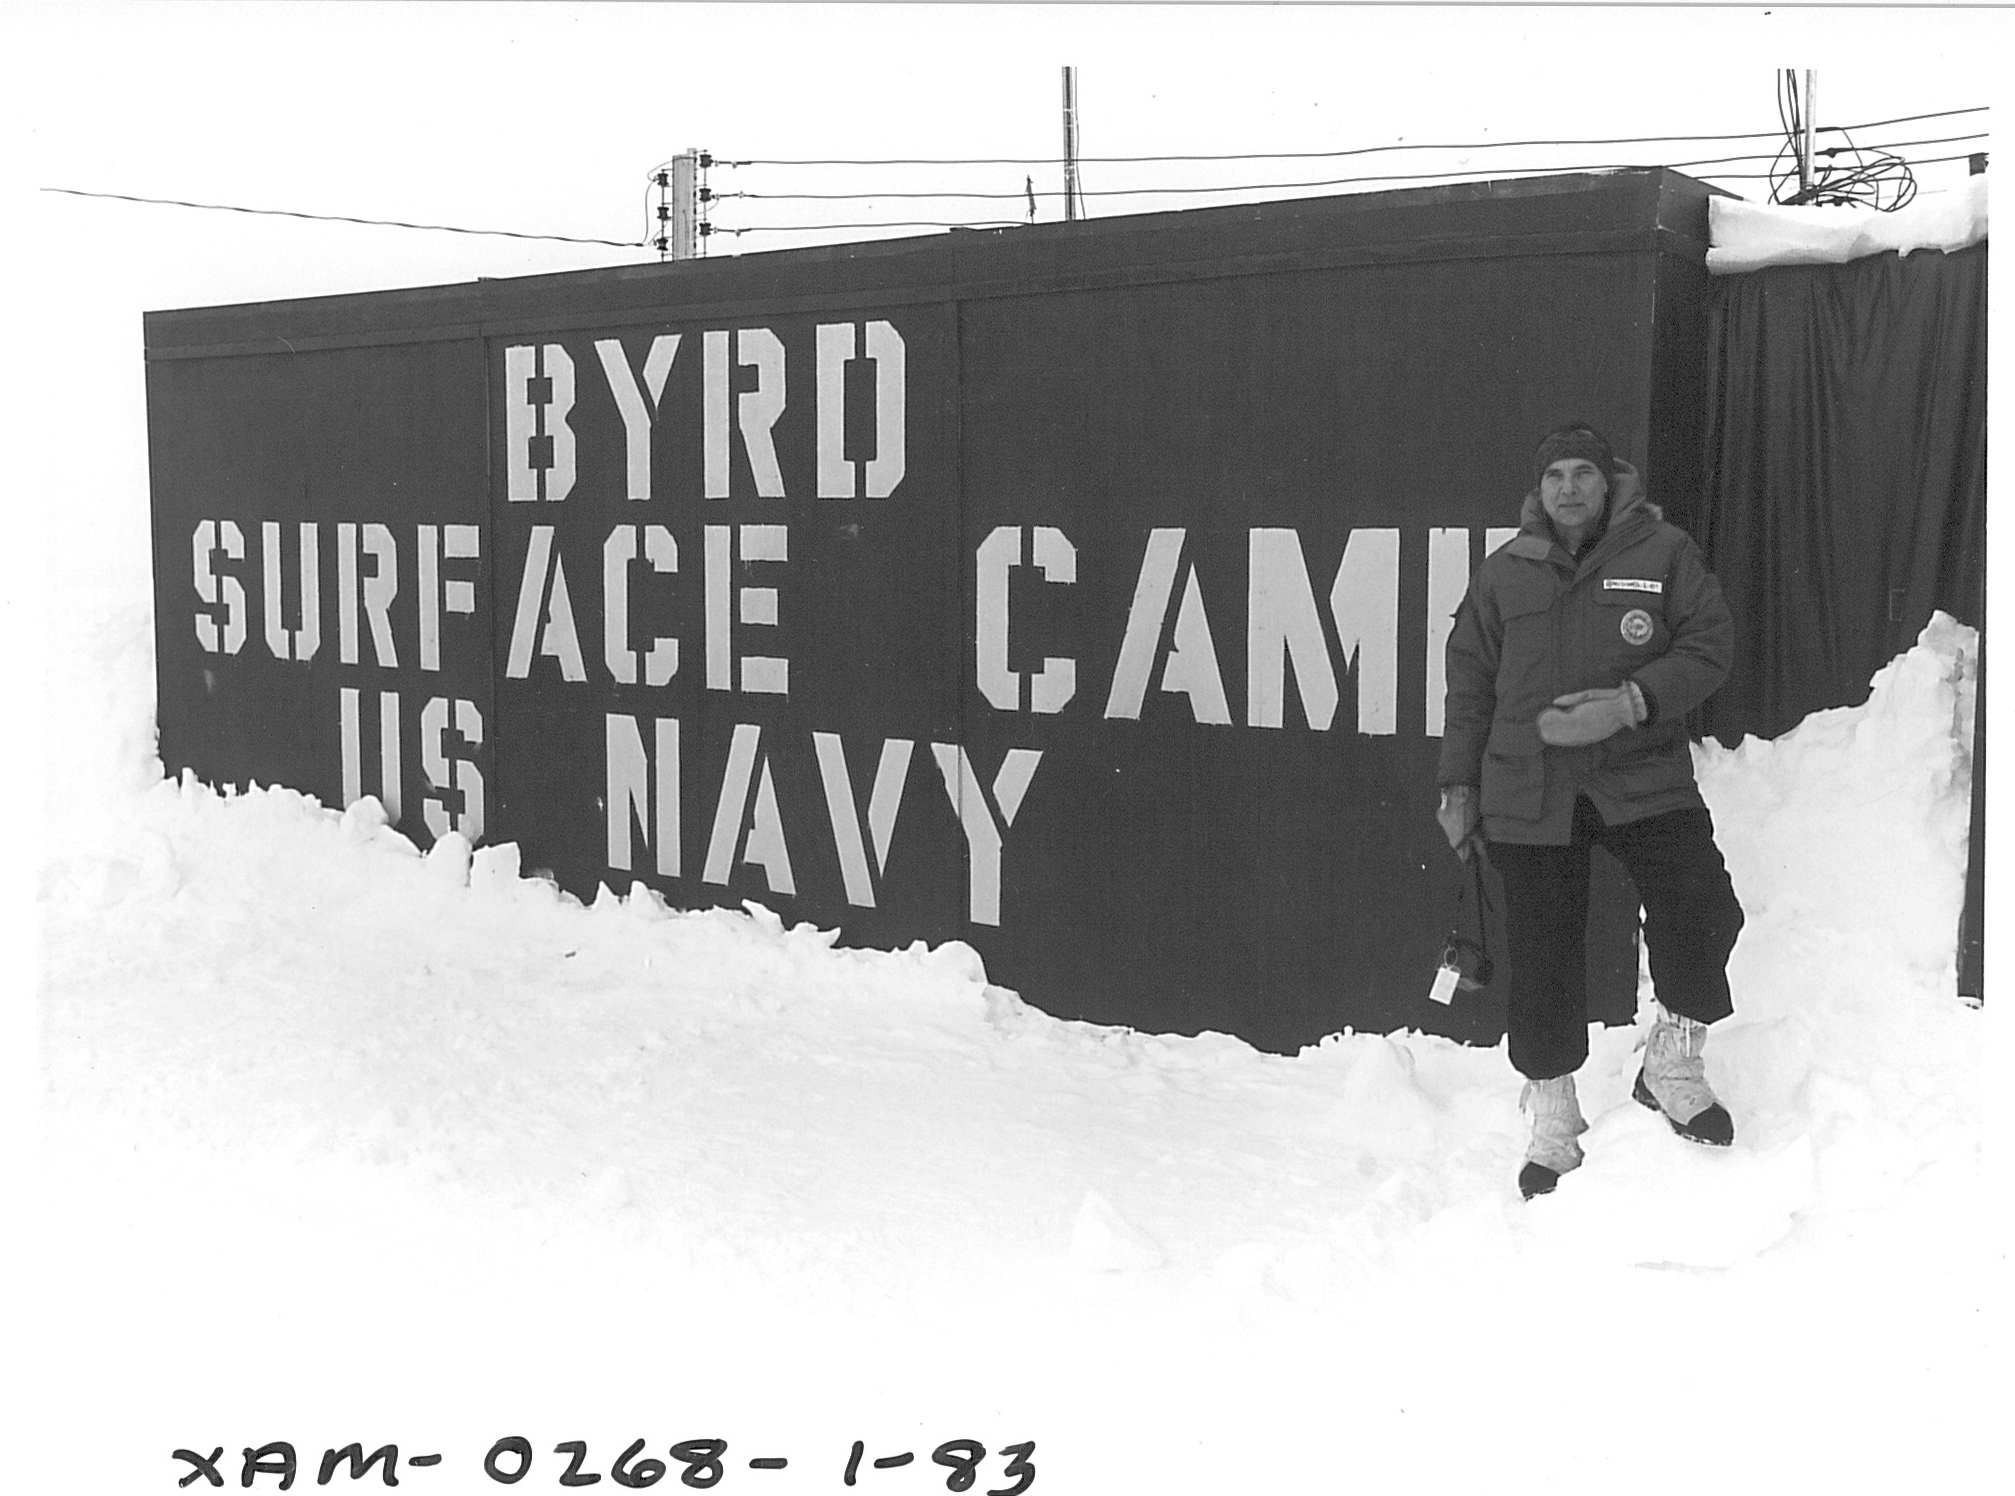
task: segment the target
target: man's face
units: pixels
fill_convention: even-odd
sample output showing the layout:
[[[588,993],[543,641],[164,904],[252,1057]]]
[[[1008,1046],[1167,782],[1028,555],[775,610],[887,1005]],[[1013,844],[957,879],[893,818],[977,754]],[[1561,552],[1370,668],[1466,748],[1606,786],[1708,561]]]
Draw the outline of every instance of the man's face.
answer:
[[[1542,474],[1540,488],[1542,503],[1549,518],[1560,531],[1579,534],[1595,521],[1601,513],[1608,486],[1607,480],[1595,464],[1585,458],[1569,457],[1553,462]]]

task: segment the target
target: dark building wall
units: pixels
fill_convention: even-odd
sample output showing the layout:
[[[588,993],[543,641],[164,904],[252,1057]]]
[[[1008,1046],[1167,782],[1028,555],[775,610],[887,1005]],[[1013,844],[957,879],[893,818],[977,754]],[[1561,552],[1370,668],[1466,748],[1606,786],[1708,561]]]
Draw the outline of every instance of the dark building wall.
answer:
[[[1502,1010],[1488,991],[1445,1009],[1424,995],[1454,909],[1458,871],[1432,819],[1441,636],[1491,530],[1515,525],[1536,434],[1570,414],[1597,421],[1661,484],[1698,452],[1682,415],[1706,188],[1651,171],[1322,200],[149,317],[163,762],[220,781],[288,782],[333,802],[380,789],[395,758],[402,827],[424,844],[449,825],[520,849],[579,894],[641,880],[684,906],[757,900],[865,945],[967,939],[996,979],[1052,1012],[1164,1031],[1226,1030],[1284,1050],[1347,1026],[1495,1038]],[[1633,905],[1611,879],[1590,956],[1607,1017],[1634,1004]],[[301,536],[314,534],[322,641],[312,659],[264,625],[268,539],[279,541],[280,623],[298,626]],[[230,650],[228,582],[249,628]]]

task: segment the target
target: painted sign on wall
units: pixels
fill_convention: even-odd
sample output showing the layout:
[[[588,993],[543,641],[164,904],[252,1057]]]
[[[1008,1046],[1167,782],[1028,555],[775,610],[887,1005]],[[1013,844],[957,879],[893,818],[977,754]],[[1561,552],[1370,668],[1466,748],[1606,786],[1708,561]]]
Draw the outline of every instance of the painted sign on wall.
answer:
[[[1223,1028],[1283,1049],[1340,1029],[1418,1025],[1489,1039],[1499,1018],[1487,1000],[1441,1010],[1424,997],[1457,883],[1431,814],[1445,636],[1472,569],[1515,523],[1530,435],[1566,408],[1645,439],[1650,255],[1607,254],[1281,269],[1090,288],[776,299],[776,310],[577,314],[559,325],[449,327],[436,336],[157,356],[151,367],[163,760],[221,782],[286,782],[338,804],[374,794],[408,835],[509,841],[577,894],[642,881],[687,907],[752,899],[866,945],[966,938],[999,980],[1055,1012],[1157,1029]],[[1612,911],[1595,962],[1622,992],[1629,922]]]

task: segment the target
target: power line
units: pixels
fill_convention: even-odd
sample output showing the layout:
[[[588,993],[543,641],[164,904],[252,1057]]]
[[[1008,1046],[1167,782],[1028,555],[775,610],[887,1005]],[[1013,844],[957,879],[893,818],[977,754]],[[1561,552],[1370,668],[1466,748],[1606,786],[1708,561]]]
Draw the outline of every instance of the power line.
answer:
[[[222,204],[47,186],[41,191],[96,199],[433,232],[634,249],[647,247],[646,243]],[[1375,146],[1335,152],[1286,152],[1079,158],[1109,164],[1347,158],[1399,151],[1451,151],[1589,144],[1639,144],[1780,138],[1781,132],[1750,132],[1733,134],[1618,138],[1598,140],[1515,141]],[[1107,189],[1094,194],[1102,198],[1296,190],[1379,182],[1426,181],[1501,175],[1517,167],[1372,174],[1308,181]],[[711,193],[712,197],[783,201],[948,200],[1021,200],[1062,195],[1055,191],[1028,192],[1016,192]],[[1018,226],[1014,219],[881,220],[847,223],[729,228],[711,224],[713,232],[736,235],[752,232],[827,232],[888,228],[938,229]],[[1840,134],[1849,144],[1828,149],[1826,155],[1858,153],[1987,139],[1985,132],[1862,147],[1854,145],[1847,132],[1983,112],[1985,105],[1851,125],[1822,127],[1820,133]],[[730,161],[716,157],[710,163],[725,166],[1048,165],[1053,158],[941,158]],[[1675,170],[1782,158],[1782,149],[1775,155],[1753,154],[1670,163]],[[1548,174],[1636,169],[1648,163],[1607,163],[1523,169]],[[1773,180],[1780,172],[1712,172],[1703,175],[1724,180]],[[1969,159],[1961,155],[1925,159],[1922,165]]]
[[[1771,180],[1783,174],[1774,172],[1762,173],[1713,173],[1708,175],[1707,180]],[[1971,155],[1961,154],[1920,159],[1906,164],[1920,166],[1970,160]]]
[[[1871,127],[1851,126],[1833,130],[1845,144],[1821,149],[1816,146],[1812,93],[1816,87],[1816,73],[1807,71],[1802,95],[1794,72],[1786,68],[1777,75],[1778,111],[1786,133],[1768,174],[1770,202],[1786,205],[1864,205],[1882,212],[1897,212],[1916,197],[1917,185],[1911,163],[1893,152],[1907,145],[1955,143],[1980,136],[1950,138],[1936,141],[1888,142],[1862,147],[1850,132]]]
[[[732,229],[716,226],[714,233],[737,235],[752,233],[829,231],[892,228],[923,228],[946,229],[979,228],[1013,228],[1022,226],[1021,220],[1000,218],[956,221],[892,220],[877,220],[849,223],[774,225],[753,225]]]
[[[1957,143],[1966,141],[1988,139],[1991,132],[1979,132],[1971,134],[1907,141],[1883,142],[1868,146],[1856,146],[1850,141],[1846,146],[1831,146],[1820,149],[1816,154],[1831,154],[1859,150],[1894,150],[1906,147]],[[1828,128],[1835,128],[1841,131],[1860,127],[1820,127],[1821,134]]]
[[[1305,189],[1379,181],[1434,180],[1473,175],[1531,171],[1542,175],[1637,169],[1650,164],[1608,162],[1565,166],[1470,168],[1446,172],[1391,173],[1316,180],[1244,182],[1197,186],[1168,186],[1100,189],[1095,195],[1105,198]],[[869,191],[840,193],[743,191],[717,194],[719,198],[770,201],[971,200],[1026,200],[1031,192],[1026,188],[1016,191]],[[1776,160],[1776,153],[1751,153],[1740,155],[1660,164],[1676,169]],[[1953,143],[1989,138],[1982,133],[1882,146],[1828,148],[1837,151],[1893,149],[1899,146]],[[1061,189],[1040,189],[1032,194],[1038,198],[1063,196]]]
[[[924,220],[875,220],[845,223],[754,225],[735,229],[717,228],[715,232],[739,235],[753,233],[801,233],[891,228],[933,228],[937,229],[980,228],[1015,228],[1023,226],[1018,219],[981,219],[964,221]],[[1714,181],[1770,180],[1773,174],[1769,172],[1717,172],[1704,175],[1703,180]],[[1924,159],[1913,163],[1920,166],[1970,160],[1969,154],[1958,154]],[[1441,174],[1445,176],[1490,176],[1488,171]],[[1591,168],[1565,168],[1536,175],[1565,174]],[[1192,191],[1209,190],[1241,190],[1240,189],[1183,189]],[[1348,180],[1381,180],[1385,178],[1357,178]],[[1763,156],[1737,159],[1770,159]],[[1101,192],[1099,196],[1115,195]]]
[[[1951,117],[1956,115],[1987,111],[1988,106],[1970,106],[1964,108],[1840,126],[1818,126],[1818,132],[1855,130],[1880,128],[1895,124],[1910,123],[1925,120]]]
[[[258,208],[45,186],[41,191],[91,198],[266,216],[280,216],[299,219],[473,235],[605,246],[632,249],[645,247],[634,242],[500,230],[476,229],[464,227],[265,208]]]
[[[1452,143],[1391,144],[1332,151],[1233,153],[1089,157],[1078,160],[1106,164],[1305,159],[1329,159],[1402,151],[1475,150],[1526,147],[1682,143],[1781,138],[1781,130],[1719,134]],[[1001,166],[1059,165],[1061,157],[1023,157],[1003,158],[716,158],[720,166]],[[1821,127],[1821,132],[1861,130],[1985,111],[1989,106],[1970,107],[1850,125]]]

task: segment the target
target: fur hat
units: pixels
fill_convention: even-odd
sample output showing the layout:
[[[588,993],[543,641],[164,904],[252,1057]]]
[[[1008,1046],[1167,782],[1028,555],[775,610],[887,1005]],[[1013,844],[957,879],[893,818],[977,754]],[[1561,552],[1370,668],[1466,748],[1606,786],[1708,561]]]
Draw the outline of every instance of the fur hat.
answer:
[[[1534,477],[1536,482],[1553,463],[1569,458],[1583,458],[1594,464],[1607,480],[1613,480],[1616,472],[1616,459],[1610,443],[1600,432],[1586,422],[1573,421],[1554,428],[1540,442],[1534,453]]]

